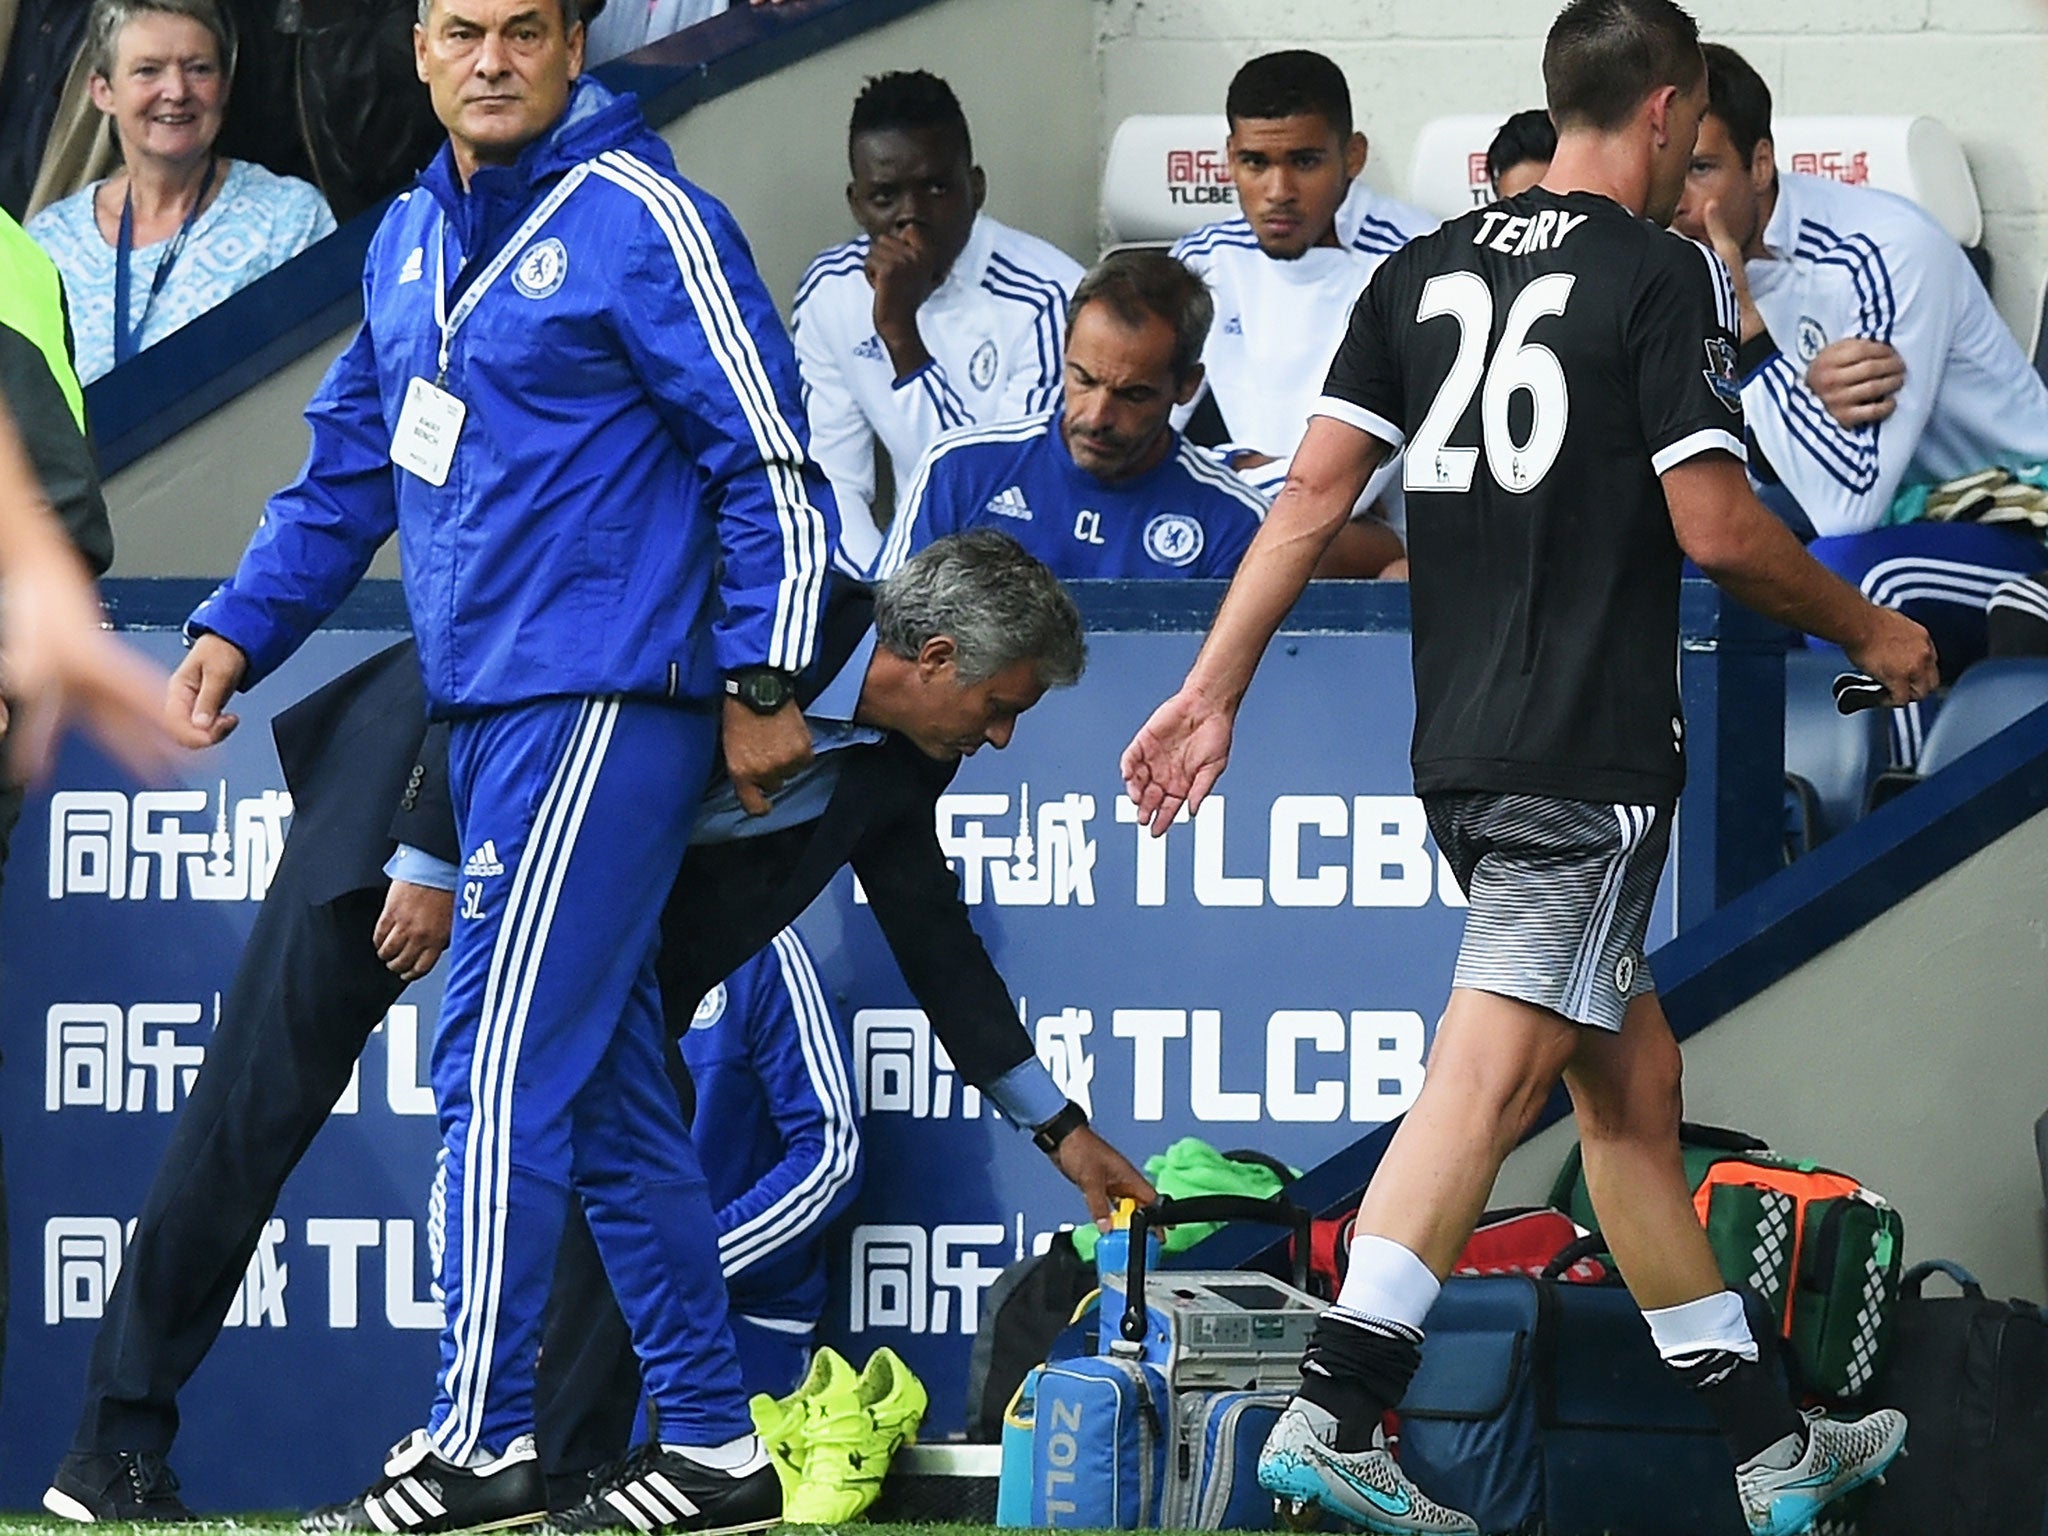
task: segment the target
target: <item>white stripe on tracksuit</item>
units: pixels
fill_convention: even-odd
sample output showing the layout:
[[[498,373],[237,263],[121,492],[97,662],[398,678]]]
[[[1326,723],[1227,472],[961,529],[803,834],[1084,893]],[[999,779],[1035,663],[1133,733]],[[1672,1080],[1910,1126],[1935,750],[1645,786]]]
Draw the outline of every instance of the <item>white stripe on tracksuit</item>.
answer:
[[[1600,958],[1611,933],[1629,862],[1654,823],[1655,811],[1651,807],[1612,805],[1619,828],[1620,845],[1603,877],[1591,920],[1567,981],[1565,1011],[1575,1018],[1590,1009],[1592,990],[1598,975]]]
[[[2008,609],[2048,621],[2048,588],[2032,578],[2017,578],[2008,580],[1995,590],[1988,609]]]
[[[512,1144],[512,1098],[527,1015],[565,874],[620,711],[614,698],[586,700],[514,871],[510,896],[499,920],[470,1067],[470,1120],[464,1145],[461,1302],[451,1325],[453,1356],[446,1387],[451,1409],[435,1436],[435,1449],[447,1460],[463,1465],[477,1449],[490,1380],[500,1310]]]
[[[1910,602],[1935,602],[1987,613],[1998,590],[2013,580],[2012,569],[1912,554],[1878,562],[1863,574],[1859,585],[1866,596],[1877,605],[1897,609]],[[1923,708],[1917,702],[1891,712],[1889,721],[1894,763],[1909,768],[1916,766],[1924,737]]]
[[[823,584],[829,561],[825,516],[809,502],[800,470],[806,456],[798,435],[779,410],[764,366],[720,265],[713,240],[692,202],[672,183],[631,153],[615,149],[596,158],[595,173],[637,197],[667,238],[698,320],[752,431],[773,488],[783,544],[784,575],[778,588],[768,665],[795,671],[809,664],[815,643]]]
[[[825,1143],[818,1163],[773,1204],[719,1237],[721,1267],[727,1278],[770,1256],[811,1229],[854,1175],[859,1144],[856,1115],[839,1040],[826,1009],[822,988],[807,951],[786,929],[771,940],[793,1007],[799,1040],[814,1093],[826,1112]]]

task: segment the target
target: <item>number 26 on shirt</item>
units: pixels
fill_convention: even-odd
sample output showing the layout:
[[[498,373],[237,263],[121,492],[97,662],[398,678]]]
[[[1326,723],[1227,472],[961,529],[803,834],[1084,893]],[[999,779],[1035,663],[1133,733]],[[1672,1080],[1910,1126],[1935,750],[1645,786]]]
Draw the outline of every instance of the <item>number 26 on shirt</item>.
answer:
[[[1424,285],[1416,317],[1418,323],[1449,316],[1461,332],[1453,364],[1407,451],[1404,487],[1410,491],[1470,492],[1481,449],[1448,443],[1476,390],[1481,392],[1481,438],[1491,477],[1504,491],[1525,493],[1540,483],[1554,463],[1563,444],[1569,415],[1569,393],[1562,365],[1550,349],[1527,338],[1538,319],[1563,315],[1576,279],[1574,273],[1552,272],[1531,280],[1510,306],[1499,342],[1489,359],[1486,352],[1494,313],[1494,298],[1484,279],[1474,272],[1458,271],[1436,275]],[[1532,415],[1526,439],[1517,443],[1510,428],[1509,405],[1518,392],[1530,396]]]

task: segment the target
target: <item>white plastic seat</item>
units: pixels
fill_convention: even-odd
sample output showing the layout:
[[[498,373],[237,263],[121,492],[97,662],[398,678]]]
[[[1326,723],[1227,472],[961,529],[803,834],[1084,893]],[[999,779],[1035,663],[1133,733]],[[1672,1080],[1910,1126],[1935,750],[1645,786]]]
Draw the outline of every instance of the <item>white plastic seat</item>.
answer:
[[[1222,114],[1146,115],[1129,116],[1117,127],[1109,147],[1103,175],[1100,216],[1104,247],[1167,243],[1207,223],[1237,216],[1238,206],[1225,149],[1229,128]]]
[[[1931,214],[1958,243],[1966,248],[1980,245],[1983,235],[1982,209],[1961,142],[1946,125],[1928,116],[1781,116],[1773,122],[1777,164],[1781,170],[1821,176],[1872,187],[1908,198]]]

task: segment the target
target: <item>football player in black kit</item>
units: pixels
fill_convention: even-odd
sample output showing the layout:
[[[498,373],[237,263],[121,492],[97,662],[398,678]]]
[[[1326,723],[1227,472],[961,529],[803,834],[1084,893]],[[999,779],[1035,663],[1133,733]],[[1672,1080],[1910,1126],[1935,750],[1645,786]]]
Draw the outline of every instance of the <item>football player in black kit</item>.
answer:
[[[1641,951],[1685,763],[1677,674],[1678,591],[1685,558],[1758,613],[1837,642],[1901,704],[1936,685],[1935,654],[1924,630],[1825,572],[1752,496],[1745,473],[1732,291],[1712,253],[1662,229],[1677,208],[1707,91],[1695,22],[1670,0],[1574,0],[1548,34],[1543,71],[1559,149],[1541,184],[1415,240],[1381,266],[1358,305],[1291,473],[1180,691],[1153,714],[1122,759],[1127,788],[1155,834],[1204,797],[1225,767],[1236,714],[1262,653],[1376,464],[1406,446],[1416,711],[1412,768],[1434,835],[1471,900],[1466,933],[1422,1088],[1366,1192],[1345,1284],[1303,1358],[1301,1391],[1281,1417],[1259,1462],[1264,1486],[1385,1533],[1477,1531],[1408,1481],[1376,1434],[1415,1371],[1425,1316],[1491,1190],[1498,1167],[1561,1076],[1570,1089],[1600,1225],[1666,1362],[1701,1395],[1728,1440],[1745,1517],[1755,1536],[1806,1531],[1824,1505],[1881,1472],[1903,1443],[1904,1417],[1887,1409],[1852,1422],[1802,1420],[1762,1363],[1739,1296],[1725,1286],[1692,1205],[1678,1146],[1681,1059]]]

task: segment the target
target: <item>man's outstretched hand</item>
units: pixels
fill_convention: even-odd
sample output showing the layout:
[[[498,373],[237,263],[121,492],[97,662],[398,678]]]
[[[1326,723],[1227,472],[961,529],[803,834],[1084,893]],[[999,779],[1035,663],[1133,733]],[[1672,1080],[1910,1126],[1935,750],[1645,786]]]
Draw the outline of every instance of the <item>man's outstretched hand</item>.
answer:
[[[1138,824],[1160,837],[1184,809],[1193,815],[1228,764],[1234,727],[1234,714],[1184,687],[1156,710],[1122,754],[1121,767],[1127,794],[1137,807]]]
[[[1144,1176],[1124,1155],[1091,1128],[1084,1125],[1067,1134],[1060,1142],[1054,1160],[1062,1173],[1080,1190],[1098,1229],[1108,1231],[1115,1200],[1127,1198],[1146,1206],[1158,1200],[1157,1191]]]

